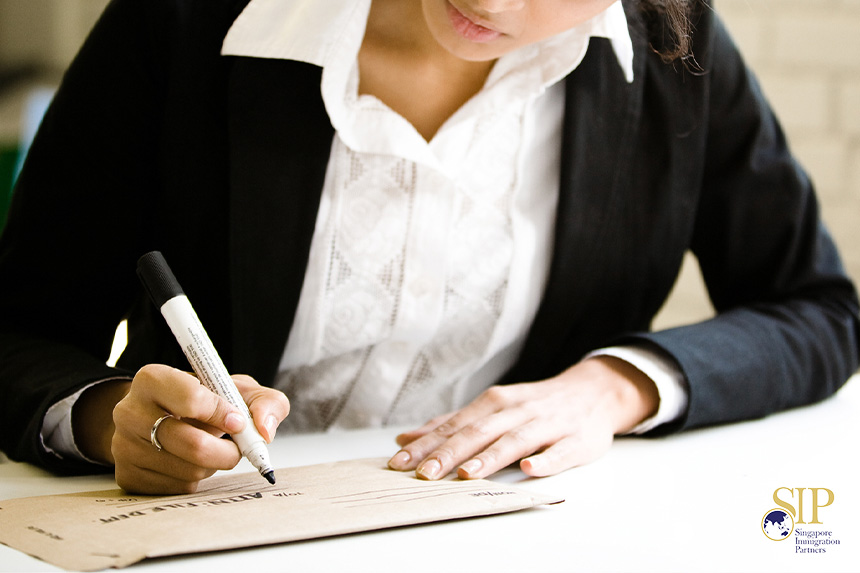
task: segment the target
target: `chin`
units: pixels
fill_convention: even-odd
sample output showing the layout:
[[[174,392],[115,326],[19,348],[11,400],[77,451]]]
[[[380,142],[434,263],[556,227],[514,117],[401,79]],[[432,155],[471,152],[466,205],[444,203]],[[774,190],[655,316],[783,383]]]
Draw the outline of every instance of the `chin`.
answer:
[[[489,41],[473,41],[461,35],[454,27],[448,15],[449,2],[445,0],[424,0],[424,14],[428,28],[438,44],[446,51],[455,57],[466,61],[483,62],[495,60],[512,50],[509,37],[504,35]]]

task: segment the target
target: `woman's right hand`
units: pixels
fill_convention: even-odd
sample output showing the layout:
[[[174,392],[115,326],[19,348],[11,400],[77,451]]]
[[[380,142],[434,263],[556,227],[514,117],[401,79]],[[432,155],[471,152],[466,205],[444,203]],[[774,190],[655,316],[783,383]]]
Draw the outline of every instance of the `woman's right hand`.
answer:
[[[117,484],[131,493],[154,494],[174,494],[195,492],[200,481],[220,470],[231,469],[240,461],[241,454],[234,442],[220,438],[225,434],[237,433],[244,428],[245,419],[231,404],[205,387],[191,374],[163,365],[148,365],[141,369],[131,382],[101,384],[90,389],[81,396],[72,413],[76,443],[85,455],[102,462],[114,465]],[[249,408],[258,430],[267,442],[271,442],[277,427],[289,412],[289,402],[283,393],[260,385],[249,376],[235,375],[233,379]],[[156,420],[168,414],[172,416],[160,424],[156,435],[163,449],[159,450],[151,443],[150,433]],[[112,410],[112,421],[107,416]]]

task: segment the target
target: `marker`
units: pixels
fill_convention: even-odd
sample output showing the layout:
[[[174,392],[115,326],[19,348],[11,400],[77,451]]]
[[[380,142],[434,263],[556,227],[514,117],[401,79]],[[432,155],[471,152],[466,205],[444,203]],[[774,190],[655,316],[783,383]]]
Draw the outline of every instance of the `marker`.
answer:
[[[241,452],[270,484],[275,484],[274,471],[270,463],[265,440],[256,429],[249,410],[177,280],[159,250],[142,255],[138,262],[137,273],[153,302],[160,310],[197,376],[209,389],[235,406],[246,418],[245,428],[239,433],[230,435]]]

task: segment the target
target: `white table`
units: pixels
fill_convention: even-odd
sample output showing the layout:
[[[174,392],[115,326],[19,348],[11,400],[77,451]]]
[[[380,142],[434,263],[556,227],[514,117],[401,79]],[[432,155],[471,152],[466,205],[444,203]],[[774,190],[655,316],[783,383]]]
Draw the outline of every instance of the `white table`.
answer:
[[[568,500],[563,504],[510,514],[233,551],[149,561],[130,567],[130,571],[281,571],[386,571],[431,572],[616,571],[693,572],[759,571],[860,572],[860,377],[856,376],[836,396],[820,404],[745,423],[694,431],[661,439],[626,438],[618,440],[608,455],[591,465],[548,478],[529,479],[513,468],[493,478],[539,492],[559,493]],[[279,467],[394,454],[396,430],[390,429],[279,437],[269,451]],[[25,464],[0,463],[0,499],[116,487],[110,476],[58,478]],[[798,524],[790,539],[771,542],[760,529],[764,513],[776,507],[774,489],[785,487],[778,496],[797,507],[797,488],[803,488],[804,520],[811,521],[812,502],[809,488],[828,488],[836,495],[832,504],[818,509],[819,524]],[[58,569],[0,544],[0,571],[54,571]],[[822,546],[827,553],[797,553],[797,529],[828,532],[841,544]],[[246,461],[233,471],[254,471]],[[826,501],[826,492],[819,491],[821,505]]]

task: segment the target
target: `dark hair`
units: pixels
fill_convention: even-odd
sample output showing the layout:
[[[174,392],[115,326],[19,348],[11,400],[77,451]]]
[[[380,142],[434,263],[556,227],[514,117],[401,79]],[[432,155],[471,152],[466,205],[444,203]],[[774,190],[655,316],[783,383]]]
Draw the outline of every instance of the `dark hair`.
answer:
[[[679,59],[683,61],[692,60],[692,34],[693,30],[692,15],[694,8],[698,5],[703,4],[702,0],[638,0],[642,11],[651,25],[652,35],[652,47],[660,54],[664,61],[671,62]]]

